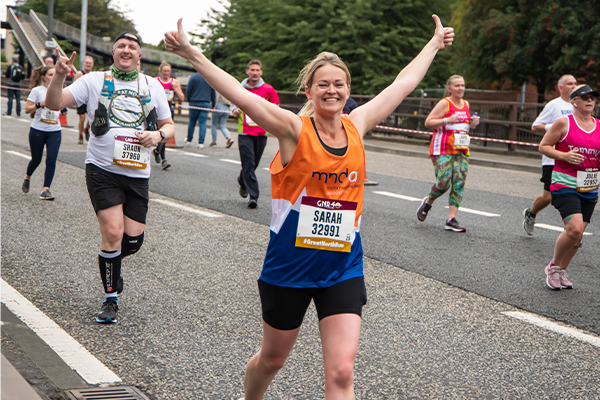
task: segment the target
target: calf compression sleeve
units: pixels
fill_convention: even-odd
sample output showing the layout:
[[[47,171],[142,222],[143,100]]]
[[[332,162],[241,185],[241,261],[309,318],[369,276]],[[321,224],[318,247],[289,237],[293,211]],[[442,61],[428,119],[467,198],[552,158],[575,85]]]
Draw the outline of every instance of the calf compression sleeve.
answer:
[[[104,288],[105,293],[112,293],[116,292],[120,293],[122,290],[121,267],[122,258],[120,250],[110,251],[100,250],[98,258],[99,260],[99,265],[100,273]]]

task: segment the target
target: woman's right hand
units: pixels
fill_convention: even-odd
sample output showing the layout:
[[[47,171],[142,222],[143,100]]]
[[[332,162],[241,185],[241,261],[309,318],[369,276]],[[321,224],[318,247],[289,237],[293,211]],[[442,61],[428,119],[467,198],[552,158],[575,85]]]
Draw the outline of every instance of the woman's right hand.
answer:
[[[187,55],[189,51],[192,47],[183,29],[182,24],[182,18],[180,18],[177,23],[177,31],[169,31],[164,34],[165,38],[165,46],[167,50],[182,57],[187,59]]]
[[[571,150],[571,151],[563,153],[563,158],[562,156],[563,161],[565,161],[572,164],[577,165],[581,164],[585,159],[585,157],[581,154],[576,151],[578,150]]]
[[[452,116],[446,118],[447,123],[454,123],[458,121],[458,116],[457,114],[453,114]]]

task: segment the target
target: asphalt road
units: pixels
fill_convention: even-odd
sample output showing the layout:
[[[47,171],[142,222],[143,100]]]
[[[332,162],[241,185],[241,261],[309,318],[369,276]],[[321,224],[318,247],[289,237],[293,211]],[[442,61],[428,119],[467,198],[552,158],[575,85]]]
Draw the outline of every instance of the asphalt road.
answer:
[[[236,146],[225,150],[222,135],[216,148],[170,150],[167,156],[173,167],[165,172],[154,164],[151,179],[151,204],[144,248],[124,263],[126,290],[122,298],[119,324],[105,327],[92,322],[102,299],[95,258],[100,234],[85,188],[84,171],[85,146],[76,145],[76,132],[65,129],[52,193],[58,198],[50,204],[37,199],[42,184],[43,164],[34,175],[29,196],[19,191],[27,160],[7,151],[28,154],[26,121],[2,117],[2,277],[121,378],[124,384],[139,386],[151,399],[236,399],[241,397],[244,365],[260,345],[260,310],[256,284],[268,240],[270,213],[270,178],[265,169],[276,150],[276,141],[271,138],[257,174],[262,188],[258,210],[249,210],[237,192],[238,154]],[[600,348],[508,317],[502,312],[527,311],[600,335],[600,251],[598,219],[593,219],[582,247],[569,268],[575,290],[554,292],[545,289],[543,267],[549,262],[558,232],[538,228],[532,238],[523,233],[521,212],[541,190],[537,174],[471,166],[463,207],[498,215],[493,217],[459,211],[458,220],[469,229],[462,235],[443,231],[446,197],[438,200],[425,223],[416,221],[417,200],[425,196],[434,178],[430,160],[367,152],[367,157],[368,177],[380,184],[366,189],[362,231],[369,302],[365,309],[356,369],[356,398],[597,398],[600,381]],[[322,363],[316,319],[311,309],[289,362],[268,391],[268,399],[310,399],[323,397]],[[561,226],[557,211],[551,208],[539,214],[538,223]],[[177,143],[183,143],[186,127],[177,125]],[[3,332],[3,353],[15,341]],[[193,213],[189,209],[219,215],[216,219]],[[409,196],[408,201],[376,192]],[[159,200],[171,202],[187,208],[175,208]]]

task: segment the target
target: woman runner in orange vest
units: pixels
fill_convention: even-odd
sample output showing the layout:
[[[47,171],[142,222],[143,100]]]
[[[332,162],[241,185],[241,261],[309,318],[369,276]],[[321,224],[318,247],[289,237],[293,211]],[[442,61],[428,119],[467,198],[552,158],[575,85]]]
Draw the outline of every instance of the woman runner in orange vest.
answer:
[[[420,82],[438,51],[453,43],[453,28],[444,28],[435,14],[436,29],[434,36],[421,52],[397,77],[395,81],[371,101],[357,108],[347,117],[342,117],[342,110],[350,93],[350,73],[337,54],[323,52],[303,68],[298,80],[308,99],[299,115],[278,107],[244,89],[237,80],[213,64],[194,47],[190,45],[179,20],[178,31],[165,33],[166,49],[187,59],[214,89],[232,101],[259,125],[278,139],[280,149],[271,164],[273,205],[270,240],[262,272],[258,282],[262,306],[263,326],[262,347],[247,364],[244,385],[245,400],[262,399],[269,385],[284,364],[296,341],[305,312],[312,299],[317,309],[324,361],[326,399],[354,399],[354,366],[359,340],[362,307],[366,302],[366,292],[364,284],[360,227],[364,189],[364,160],[363,135],[387,117]]]

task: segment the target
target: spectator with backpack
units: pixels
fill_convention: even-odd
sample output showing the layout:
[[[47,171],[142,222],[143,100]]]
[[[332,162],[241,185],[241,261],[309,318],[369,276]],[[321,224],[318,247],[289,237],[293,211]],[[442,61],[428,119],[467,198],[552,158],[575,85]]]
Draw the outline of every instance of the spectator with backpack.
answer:
[[[12,57],[12,63],[7,69],[5,75],[8,80],[8,86],[17,89],[7,89],[8,99],[7,110],[6,115],[10,116],[12,111],[13,97],[16,101],[16,112],[17,116],[21,116],[21,101],[20,103],[21,92],[20,88],[21,86],[21,82],[25,77],[24,71],[22,66],[18,62],[18,57],[14,56],[16,57]]]

